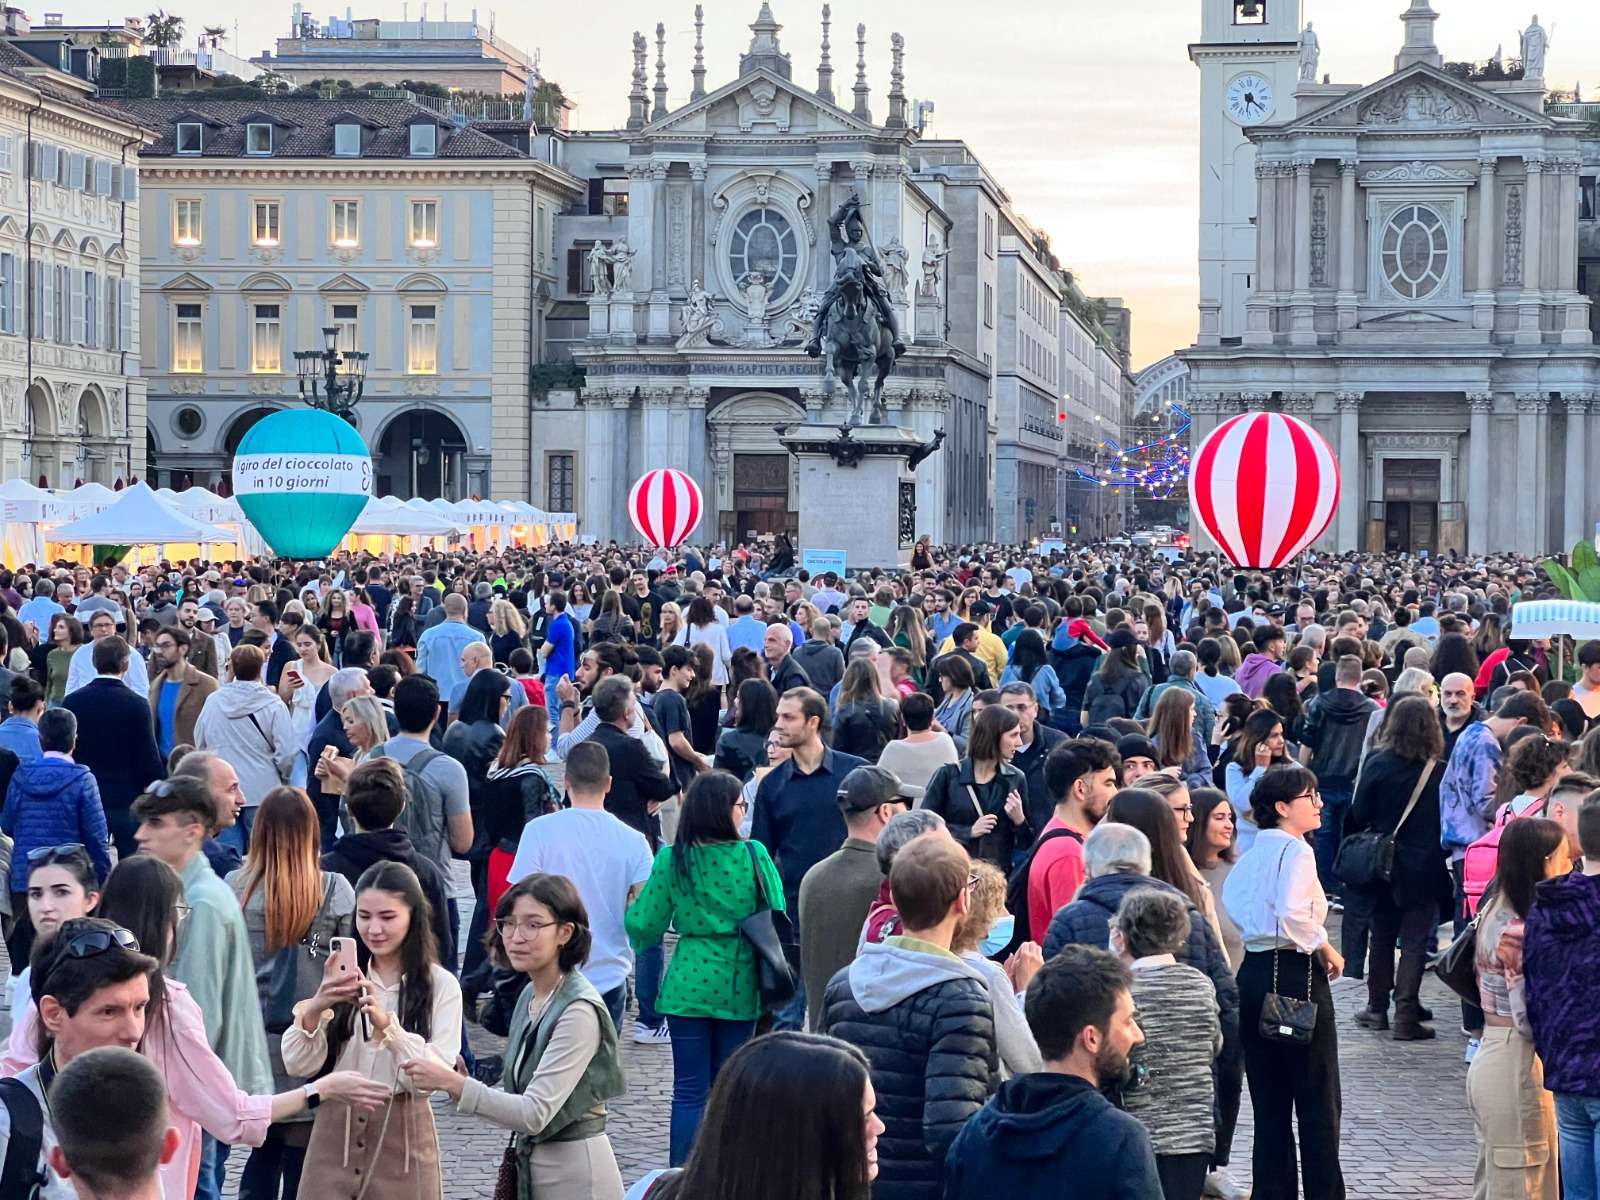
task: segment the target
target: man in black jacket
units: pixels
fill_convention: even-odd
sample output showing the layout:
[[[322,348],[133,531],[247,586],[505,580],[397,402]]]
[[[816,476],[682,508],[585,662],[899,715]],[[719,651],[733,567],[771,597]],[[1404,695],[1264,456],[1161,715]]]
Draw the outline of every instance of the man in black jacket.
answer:
[[[797,660],[793,651],[793,634],[786,621],[778,621],[766,626],[763,642],[763,652],[767,667],[769,681],[780,696],[792,688],[813,686],[810,676]]]
[[[641,741],[630,734],[636,701],[632,682],[625,676],[612,675],[600,681],[592,694],[594,713],[600,723],[592,738],[606,749],[610,760],[611,788],[606,801],[607,810],[624,822],[645,835],[654,850],[659,844],[659,827],[655,817],[660,805],[677,791],[676,784],[650,755]]]
[[[432,910],[432,927],[439,950],[441,963],[453,963],[455,947],[450,928],[447,898],[451,893],[440,867],[416,850],[406,832],[392,827],[406,801],[406,785],[403,771],[394,759],[380,758],[362,763],[350,772],[345,795],[347,810],[358,831],[342,836],[321,859],[323,869],[343,875],[354,886],[366,870],[377,862],[390,861],[408,865],[417,875]]]
[[[868,1057],[879,1117],[886,1127],[878,1142],[879,1173],[873,1188],[874,1200],[940,1200],[944,1195],[945,1153],[966,1121],[979,1111],[996,1084],[998,1067],[993,1010],[982,974],[949,951],[953,936],[969,906],[970,859],[965,850],[950,839],[929,837],[913,839],[895,856],[888,879],[904,933],[865,947],[853,963],[833,976],[824,994],[822,1031],[856,1045]]]
[[[122,682],[132,653],[123,638],[113,635],[93,643],[92,660],[97,678],[67,695],[61,704],[77,716],[79,730],[74,760],[90,769],[99,789],[109,831],[121,859],[138,851],[132,835],[137,825],[130,811],[131,803],[153,782],[166,777],[166,768],[156,744],[149,702]]]
[[[1363,660],[1353,655],[1342,656],[1336,664],[1335,689],[1319,694],[1308,707],[1302,724],[1300,762],[1315,771],[1323,802],[1322,824],[1313,838],[1319,875],[1325,891],[1336,897],[1343,890],[1332,866],[1344,831],[1344,818],[1350,807],[1369,720],[1377,705],[1360,690]]]
[[[1145,1040],[1136,1022],[1129,970],[1102,949],[1074,945],[1046,963],[1026,986],[1026,1017],[1044,1058],[1044,1071],[1014,1076],[963,1128],[947,1152],[944,1195],[950,1200],[986,1200],[998,1196],[1019,1200],[1070,1195],[1075,1200],[1160,1200],[1163,1193],[1149,1135],[1139,1120],[1116,1108],[1101,1092],[1127,1080],[1132,1050]]]
[[[1037,698],[1031,685],[1017,680],[1001,688],[1002,704],[1018,717],[1018,728],[1021,744],[1012,759],[1012,765],[1023,772],[1028,781],[1029,825],[1035,831],[1042,831],[1054,815],[1055,802],[1045,781],[1044,765],[1051,749],[1069,740],[1066,734],[1039,721]]]

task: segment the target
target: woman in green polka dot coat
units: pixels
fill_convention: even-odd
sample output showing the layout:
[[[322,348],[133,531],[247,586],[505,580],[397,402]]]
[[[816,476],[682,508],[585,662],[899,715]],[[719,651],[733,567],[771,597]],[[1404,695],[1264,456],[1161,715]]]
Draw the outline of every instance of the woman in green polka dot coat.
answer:
[[[685,794],[674,844],[660,849],[647,884],[625,916],[626,930],[636,951],[657,944],[670,925],[679,936],[661,985],[657,1007],[669,1020],[674,1067],[674,1088],[670,1124],[670,1156],[673,1167],[685,1162],[703,1113],[710,1087],[723,1062],[751,1035],[762,1012],[753,950],[737,925],[766,904],[778,911],[785,909],[782,882],[764,846],[741,839],[738,831],[745,807],[740,781],[725,771],[698,774]]]

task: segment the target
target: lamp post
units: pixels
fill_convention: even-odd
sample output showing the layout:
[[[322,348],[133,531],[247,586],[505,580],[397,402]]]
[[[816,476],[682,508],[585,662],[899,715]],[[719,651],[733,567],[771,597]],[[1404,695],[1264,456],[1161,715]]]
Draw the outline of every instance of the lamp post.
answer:
[[[300,398],[310,406],[334,414],[355,426],[354,409],[363,396],[368,353],[353,350],[341,351],[337,347],[339,327],[323,327],[324,349],[295,351],[293,355],[296,363]]]

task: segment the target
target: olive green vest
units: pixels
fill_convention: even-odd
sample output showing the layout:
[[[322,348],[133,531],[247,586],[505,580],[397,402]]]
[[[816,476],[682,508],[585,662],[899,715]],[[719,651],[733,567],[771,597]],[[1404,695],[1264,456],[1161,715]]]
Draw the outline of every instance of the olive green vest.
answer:
[[[503,1086],[508,1093],[521,1094],[535,1074],[549,1039],[566,1007],[574,1003],[592,1003],[599,1016],[601,1044],[567,1101],[539,1134],[518,1137],[519,1158],[525,1159],[535,1145],[543,1142],[580,1140],[604,1133],[607,1116],[591,1111],[625,1092],[625,1083],[618,1059],[616,1032],[601,996],[578,970],[569,972],[535,1025],[530,1024],[529,1003],[532,983],[525,987],[516,1004],[508,1038],[505,1060],[507,1065]]]

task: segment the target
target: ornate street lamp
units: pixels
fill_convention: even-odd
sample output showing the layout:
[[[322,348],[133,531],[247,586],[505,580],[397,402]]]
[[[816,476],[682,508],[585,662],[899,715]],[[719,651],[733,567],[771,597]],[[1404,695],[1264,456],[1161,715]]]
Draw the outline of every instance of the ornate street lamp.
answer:
[[[296,363],[300,398],[309,405],[331,413],[355,425],[353,410],[363,396],[368,353],[353,350],[341,351],[337,347],[339,327],[323,327],[325,347],[321,350],[295,351],[293,355]]]

